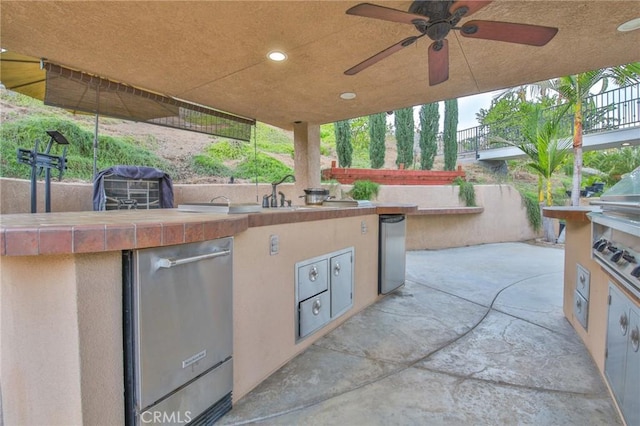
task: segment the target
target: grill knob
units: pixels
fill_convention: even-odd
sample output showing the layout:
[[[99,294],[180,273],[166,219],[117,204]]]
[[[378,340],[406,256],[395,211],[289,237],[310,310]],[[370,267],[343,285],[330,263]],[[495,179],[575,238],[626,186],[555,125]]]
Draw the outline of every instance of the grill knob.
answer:
[[[622,257],[623,253],[623,251],[621,250],[617,251],[616,251],[611,258],[611,262],[612,261],[616,263],[619,262]]]
[[[596,247],[596,250],[599,252],[603,252],[604,250],[607,246],[607,242],[608,241],[604,240]]]
[[[593,245],[592,248],[595,249],[603,242],[607,241],[605,240],[601,238],[602,239],[598,239]]]
[[[640,266],[636,266],[631,272],[631,275],[637,278],[640,278]]]
[[[624,260],[625,260],[630,263],[635,263],[636,261],[634,256],[629,253],[625,251],[622,256]]]

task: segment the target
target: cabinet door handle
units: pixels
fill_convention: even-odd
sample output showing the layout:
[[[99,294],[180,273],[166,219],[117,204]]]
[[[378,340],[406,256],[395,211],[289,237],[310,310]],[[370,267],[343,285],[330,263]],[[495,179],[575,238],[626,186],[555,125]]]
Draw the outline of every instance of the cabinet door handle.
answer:
[[[317,316],[320,312],[320,310],[322,306],[321,301],[320,299],[316,299],[313,304],[312,307],[312,313]]]
[[[313,282],[314,280],[315,282],[318,276],[318,270],[316,266],[315,265],[311,267],[309,273],[309,280]]]
[[[580,281],[580,283],[584,284],[586,280],[586,277],[584,275],[580,275],[579,279]]]
[[[628,328],[628,318],[625,312],[620,315],[619,322],[619,323],[621,330],[623,336],[627,334]]]
[[[226,256],[231,254],[231,250],[223,250],[218,252],[208,253],[191,257],[178,259],[168,258],[162,258],[157,260],[156,266],[159,268],[171,268],[177,266],[200,261],[208,259],[212,259],[217,257]]]
[[[338,263],[336,263],[334,267],[334,275],[338,276],[340,274],[341,268],[340,264]]]
[[[576,302],[576,307],[579,313],[582,311],[582,303],[581,299],[577,299]]]
[[[640,331],[637,325],[632,331],[630,336],[631,340],[632,347],[634,351],[634,352],[638,352],[640,348]]]

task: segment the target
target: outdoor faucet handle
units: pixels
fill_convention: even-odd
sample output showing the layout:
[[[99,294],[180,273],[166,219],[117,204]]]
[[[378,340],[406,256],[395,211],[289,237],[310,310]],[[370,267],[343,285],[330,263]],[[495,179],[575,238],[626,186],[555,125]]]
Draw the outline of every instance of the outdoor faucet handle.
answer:
[[[211,204],[214,200],[219,199],[221,198],[226,200],[228,206],[229,204],[230,206],[230,199],[228,197],[221,195],[222,196],[217,196],[212,198],[210,201]]]

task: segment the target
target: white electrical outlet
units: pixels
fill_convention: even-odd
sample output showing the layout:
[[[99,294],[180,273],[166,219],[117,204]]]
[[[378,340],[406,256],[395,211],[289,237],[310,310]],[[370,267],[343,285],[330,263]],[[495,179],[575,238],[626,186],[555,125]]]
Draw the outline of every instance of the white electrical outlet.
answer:
[[[362,234],[366,234],[368,230],[366,222],[364,220],[362,221],[361,222],[361,232]]]
[[[269,251],[270,255],[277,255],[279,251],[279,239],[278,235],[270,235],[269,241],[270,245]]]

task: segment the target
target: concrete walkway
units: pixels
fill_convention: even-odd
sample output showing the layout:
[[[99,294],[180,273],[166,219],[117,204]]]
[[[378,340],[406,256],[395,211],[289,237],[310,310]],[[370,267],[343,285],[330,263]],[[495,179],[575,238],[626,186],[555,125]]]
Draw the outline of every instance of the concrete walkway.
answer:
[[[621,423],[603,382],[589,354],[562,314],[563,250],[520,243],[501,243],[434,251],[416,251],[407,253],[407,283],[404,287],[356,315],[283,367],[235,405],[232,411],[220,420],[220,424],[328,425],[492,425],[515,424],[555,425],[609,425]]]

